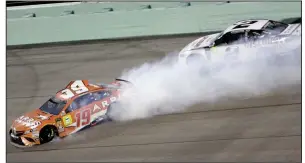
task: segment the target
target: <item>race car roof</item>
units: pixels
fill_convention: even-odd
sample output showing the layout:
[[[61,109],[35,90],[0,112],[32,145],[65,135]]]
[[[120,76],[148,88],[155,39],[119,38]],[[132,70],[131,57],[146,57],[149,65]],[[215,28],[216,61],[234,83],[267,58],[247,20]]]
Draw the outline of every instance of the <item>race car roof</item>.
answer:
[[[250,20],[245,20],[239,21],[230,26],[226,29],[225,28],[224,33],[231,32],[231,31],[246,30],[246,29],[259,30],[263,28],[270,20],[264,19],[257,20],[255,19],[248,19]]]
[[[90,81],[86,80],[73,80],[63,89],[57,92],[55,96],[59,99],[66,100],[70,99],[81,94],[92,91],[93,90],[101,88],[101,86],[94,84],[88,82]]]

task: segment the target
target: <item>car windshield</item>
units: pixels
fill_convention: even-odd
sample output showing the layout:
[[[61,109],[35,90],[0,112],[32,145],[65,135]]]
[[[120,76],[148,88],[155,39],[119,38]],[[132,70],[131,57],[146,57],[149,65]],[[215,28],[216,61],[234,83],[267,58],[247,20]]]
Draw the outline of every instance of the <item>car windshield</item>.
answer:
[[[41,106],[40,109],[41,110],[44,112],[51,113],[49,114],[57,115],[61,112],[64,107],[66,103],[67,102],[58,99],[54,97],[52,97]]]

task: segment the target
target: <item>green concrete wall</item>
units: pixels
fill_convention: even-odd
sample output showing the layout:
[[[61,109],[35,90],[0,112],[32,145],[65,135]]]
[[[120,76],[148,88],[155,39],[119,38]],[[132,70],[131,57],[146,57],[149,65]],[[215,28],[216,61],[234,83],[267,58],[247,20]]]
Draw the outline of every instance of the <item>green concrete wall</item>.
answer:
[[[175,2],[169,3],[155,3],[155,5],[151,5],[152,9],[143,9],[148,3],[138,3],[133,2],[132,4],[128,3],[124,8],[124,3],[110,3],[100,4],[89,7],[91,4],[86,3],[68,7],[50,7],[46,10],[39,9],[15,10],[8,10],[7,29],[7,45],[14,45],[31,44],[69,41],[78,40],[89,40],[141,36],[192,33],[210,31],[221,30],[238,20],[252,18],[265,18],[278,20],[283,18],[301,16],[301,2],[247,2],[225,3],[213,3],[201,2],[191,3],[191,6],[185,7],[180,3]],[[23,18],[22,15],[35,12],[37,17],[31,18]],[[111,12],[97,13],[99,10],[111,7],[115,10]],[[75,15],[62,15],[63,11],[74,10]]]

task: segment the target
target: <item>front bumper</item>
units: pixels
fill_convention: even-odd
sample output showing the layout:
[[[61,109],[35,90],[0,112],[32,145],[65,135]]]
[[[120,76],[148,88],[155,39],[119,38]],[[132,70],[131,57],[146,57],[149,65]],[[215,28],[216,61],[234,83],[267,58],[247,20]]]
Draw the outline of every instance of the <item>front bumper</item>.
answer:
[[[26,137],[22,135],[23,136],[15,135],[10,131],[9,133],[10,139],[10,143],[15,146],[20,148],[29,147],[34,146],[32,145],[37,145],[37,142],[33,141],[35,140],[29,137]]]

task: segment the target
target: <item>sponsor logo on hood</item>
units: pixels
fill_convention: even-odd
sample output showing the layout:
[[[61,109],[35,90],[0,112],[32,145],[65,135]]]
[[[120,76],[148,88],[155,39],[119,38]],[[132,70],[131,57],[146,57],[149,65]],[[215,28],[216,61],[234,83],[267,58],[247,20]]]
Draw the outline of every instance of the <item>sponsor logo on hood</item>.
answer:
[[[32,128],[32,129],[37,127],[37,126],[41,125],[41,122],[36,120],[33,119],[35,118],[31,118],[26,116],[22,116],[20,117],[14,121],[26,127],[28,127]]]
[[[49,116],[40,115],[40,113],[37,117],[38,119],[45,120],[49,119]]]

